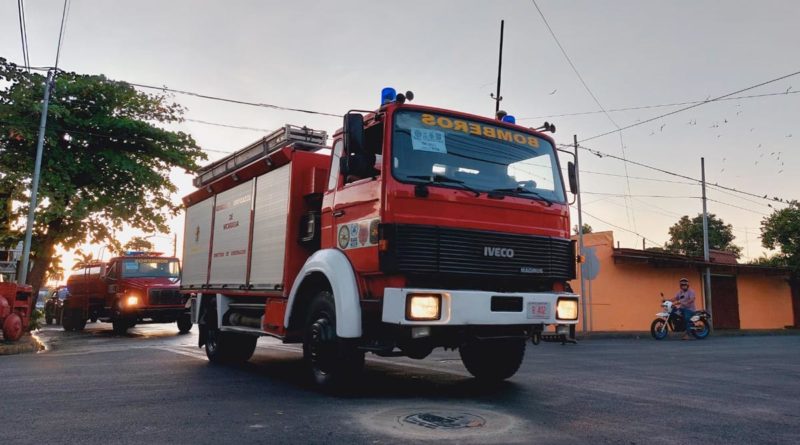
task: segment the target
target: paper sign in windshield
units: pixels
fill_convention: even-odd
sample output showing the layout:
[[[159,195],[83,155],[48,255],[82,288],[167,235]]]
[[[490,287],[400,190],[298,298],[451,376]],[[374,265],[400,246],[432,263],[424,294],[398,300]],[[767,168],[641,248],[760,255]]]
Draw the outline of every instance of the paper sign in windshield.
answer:
[[[445,136],[444,132],[436,130],[432,130],[417,128],[411,129],[412,145],[413,150],[440,153],[447,153],[445,142]]]

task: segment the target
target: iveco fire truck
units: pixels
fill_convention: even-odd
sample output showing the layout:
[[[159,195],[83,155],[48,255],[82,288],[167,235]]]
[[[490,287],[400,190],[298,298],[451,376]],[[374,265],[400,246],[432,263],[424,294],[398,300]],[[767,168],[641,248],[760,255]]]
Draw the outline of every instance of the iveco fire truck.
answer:
[[[138,323],[169,323],[176,322],[180,333],[187,333],[193,327],[186,307],[186,297],[180,293],[178,280],[180,273],[179,259],[172,257],[164,257],[161,253],[129,251],[120,256],[112,258],[107,262],[97,261],[86,263],[69,277],[67,283],[68,292],[62,306],[62,324],[65,331],[84,329],[87,319],[111,322],[114,333],[123,334]]]
[[[578,296],[569,291],[567,281],[575,277],[576,247],[570,240],[569,208],[553,139],[546,135],[512,122],[408,103],[410,95],[387,93],[379,109],[369,112],[351,111],[345,115],[343,128],[334,134],[332,147],[326,147],[327,133],[289,125],[201,170],[194,181],[197,190],[184,198],[186,212],[181,290],[190,295],[192,321],[199,325],[199,342],[212,362],[246,361],[253,355],[258,336],[273,336],[287,343],[302,343],[304,356],[317,383],[324,385],[353,378],[363,365],[365,353],[423,359],[436,347],[458,349],[466,369],[478,379],[501,380],[513,376],[522,362],[527,339],[569,341],[578,317]]]

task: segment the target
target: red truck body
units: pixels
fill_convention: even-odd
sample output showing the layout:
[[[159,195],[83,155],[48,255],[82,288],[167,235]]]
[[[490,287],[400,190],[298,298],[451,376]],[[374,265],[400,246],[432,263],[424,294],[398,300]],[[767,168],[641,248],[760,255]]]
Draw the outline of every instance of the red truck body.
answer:
[[[567,281],[575,276],[576,248],[569,238],[569,211],[553,140],[539,132],[501,121],[430,107],[413,106],[397,101],[364,116],[349,112],[330,149],[322,151],[318,132],[289,126],[202,170],[194,183],[199,189],[183,199],[187,208],[181,290],[192,296],[192,319],[200,325],[200,341],[212,362],[249,359],[259,335],[275,336],[286,342],[302,342],[314,376],[320,384],[340,380],[363,364],[363,352],[424,358],[435,347],[458,348],[467,367],[477,378],[500,379],[514,375],[521,362],[526,338],[566,341],[578,319],[578,297],[568,291]]]
[[[179,259],[172,257],[164,257],[159,254],[147,253],[131,253],[121,256],[112,258],[107,262],[95,262],[87,264],[69,277],[67,281],[68,294],[64,301],[62,312],[62,323],[65,330],[80,330],[84,328],[87,320],[111,322],[116,333],[123,333],[130,327],[142,322],[163,323],[178,322],[180,332],[188,332],[191,326],[185,305],[186,299],[179,291]]]
[[[32,287],[28,285],[19,285],[15,283],[7,282],[0,282],[0,327],[2,327],[3,337],[5,341],[13,342],[19,340],[29,326],[32,294]]]

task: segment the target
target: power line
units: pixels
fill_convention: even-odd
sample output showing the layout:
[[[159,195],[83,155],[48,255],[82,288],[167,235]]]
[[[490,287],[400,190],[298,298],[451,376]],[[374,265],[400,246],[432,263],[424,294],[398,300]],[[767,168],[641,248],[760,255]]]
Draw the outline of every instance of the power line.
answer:
[[[729,97],[769,84],[800,74],[800,70],[792,73],[785,75],[754,85],[729,93],[691,105],[638,122],[619,128],[612,130],[584,139],[578,142],[584,142],[602,137],[654,121],[694,108]]]
[[[582,209],[582,213],[600,222],[608,225],[615,228],[631,233],[640,237],[644,239],[654,245],[658,246],[660,244],[644,236],[636,231],[625,228],[614,224],[597,217],[589,213]]]
[[[624,197],[628,197],[632,198],[636,197],[641,198],[662,198],[685,199],[699,199],[702,197],[696,196],[690,196],[668,195],[635,195],[624,193],[595,192],[585,191],[581,191],[582,194],[599,195],[603,196]]]
[[[669,107],[685,105],[702,104],[708,100],[695,100],[690,101],[671,103],[636,106],[610,109],[605,110],[610,113],[613,112],[630,111],[648,109]],[[800,93],[800,89],[796,91],[787,91],[752,95],[736,96],[719,99],[718,101],[728,101],[735,100],[759,98],[777,96],[782,96]],[[517,118],[517,121],[540,119],[546,119],[558,117],[566,117],[587,115],[604,113],[598,109],[597,111],[588,111],[542,116]]]
[[[619,130],[620,127],[607,111],[585,81],[559,40],[536,1],[532,0],[533,4],[562,54],[585,89],[590,96],[612,124]],[[628,207],[628,202],[626,197],[626,214],[629,220],[628,222],[636,229],[635,215]],[[628,193],[631,194],[630,181],[627,177],[628,175],[627,163],[624,167],[626,178],[626,185]],[[623,158],[627,158],[624,144],[620,129],[620,147]]]
[[[30,65],[29,49],[27,37],[27,25],[25,15],[24,4],[24,0],[17,0],[18,12],[19,23],[20,29],[21,43],[23,56],[23,60],[26,66]],[[28,72],[30,73],[30,68],[28,68]]]
[[[626,159],[581,145],[578,147],[599,157],[606,157],[618,160],[669,175],[693,181],[697,183],[702,183],[700,179],[694,178],[683,174],[677,173],[639,162]],[[784,203],[788,201],[784,199],[775,197],[769,198],[765,195],[761,196],[754,193],[744,191],[731,187],[721,185],[717,183],[707,183],[707,186],[713,187],[753,197],[770,201]],[[574,148],[572,145],[562,144],[557,144],[561,147]]]
[[[342,114],[336,114],[297,108],[287,107],[265,103],[259,103],[208,95],[189,91],[169,88],[165,86],[161,87],[136,83],[123,82],[139,88],[165,91],[206,99],[251,106],[288,111],[299,112],[309,114],[320,115],[341,118]]]
[[[652,178],[648,178],[636,176],[629,176],[630,179],[648,181],[668,183],[678,184],[693,185],[697,185],[697,182],[681,181],[671,180]],[[624,175],[610,173],[585,170],[581,170],[579,174],[590,174],[623,178],[627,177]]]
[[[269,130],[261,128],[243,126],[239,126],[230,124],[217,123],[213,122],[196,119],[184,118],[183,121],[198,123],[208,125],[221,127],[235,129],[252,131],[268,133],[275,130]]]
[[[64,4],[62,14],[61,24],[60,29],[55,62],[54,69],[58,70],[58,65],[61,51],[63,43],[63,39],[65,34],[67,17],[70,3],[69,0],[64,0]]]
[[[768,215],[751,209],[739,206],[721,201],[710,198],[707,198],[707,200],[713,202],[731,207],[735,208],[752,213],[767,217]]]

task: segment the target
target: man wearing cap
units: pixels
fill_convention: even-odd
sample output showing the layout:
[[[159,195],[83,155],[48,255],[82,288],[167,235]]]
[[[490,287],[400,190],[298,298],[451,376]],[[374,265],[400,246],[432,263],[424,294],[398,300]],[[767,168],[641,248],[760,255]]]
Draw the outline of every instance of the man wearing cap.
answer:
[[[689,288],[689,280],[686,278],[681,278],[679,282],[680,289],[672,301],[681,312],[686,323],[686,332],[682,338],[683,339],[688,339],[692,328],[691,318],[694,314],[696,309],[695,304],[695,292]]]

